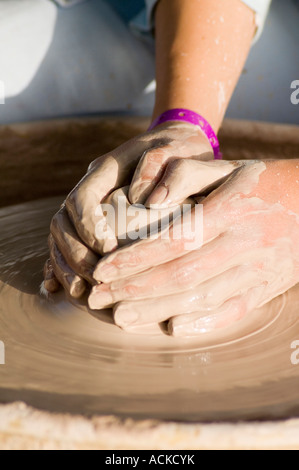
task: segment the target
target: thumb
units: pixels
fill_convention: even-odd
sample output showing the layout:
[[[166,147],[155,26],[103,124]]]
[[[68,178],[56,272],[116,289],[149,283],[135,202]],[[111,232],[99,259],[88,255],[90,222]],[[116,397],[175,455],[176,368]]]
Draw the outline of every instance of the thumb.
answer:
[[[240,162],[216,161],[202,161],[190,159],[174,159],[167,165],[163,177],[147,199],[145,205],[148,206],[154,204],[160,206],[170,206],[182,203],[186,199],[191,196],[205,191],[211,186],[220,185],[224,179],[240,167]]]

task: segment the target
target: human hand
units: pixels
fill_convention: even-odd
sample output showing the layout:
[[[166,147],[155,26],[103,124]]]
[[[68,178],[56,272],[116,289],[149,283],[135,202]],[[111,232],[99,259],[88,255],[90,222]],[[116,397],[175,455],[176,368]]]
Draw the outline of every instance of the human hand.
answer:
[[[121,249],[100,260],[94,274],[95,279],[105,283],[94,287],[89,298],[89,305],[93,310],[113,306],[115,322],[123,328],[168,320],[170,333],[174,335],[192,335],[225,327],[239,320],[255,308],[260,307],[296,284],[299,280],[299,160],[261,162],[237,162],[225,182],[203,201],[203,246],[193,246],[192,251],[188,249],[192,237],[190,233],[178,240],[173,237],[173,229],[170,230],[168,239],[142,240],[133,245]],[[202,168],[206,163],[195,161],[190,168],[185,167],[185,177],[189,182],[196,173],[195,167]],[[215,168],[227,162],[209,162],[210,166]],[[170,184],[169,194],[175,194]],[[198,193],[203,182],[199,180]]]
[[[94,284],[93,271],[101,255],[111,252],[118,246],[114,232],[107,223],[102,208],[102,204],[108,194],[120,187],[131,184],[129,196],[132,202],[144,202],[163,175],[177,166],[182,159],[199,159],[208,160],[213,158],[212,148],[205,134],[196,126],[185,123],[171,122],[158,127],[131,140],[109,153],[96,159],[89,167],[87,173],[69,195],[61,208],[52,220],[49,239],[50,258],[45,267],[44,288],[50,292],[56,291],[60,283],[72,297],[79,298],[84,292],[88,283]]]

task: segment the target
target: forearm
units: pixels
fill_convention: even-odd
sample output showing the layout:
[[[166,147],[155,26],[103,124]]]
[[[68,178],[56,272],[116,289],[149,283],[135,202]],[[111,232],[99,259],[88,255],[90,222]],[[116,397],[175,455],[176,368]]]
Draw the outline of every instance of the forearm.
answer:
[[[250,196],[260,198],[270,204],[280,204],[288,210],[299,215],[299,159],[287,159],[285,160],[266,161],[267,169],[261,176],[255,191]],[[270,228],[274,231],[274,226]]]
[[[218,131],[247,57],[256,27],[254,12],[239,0],[159,0],[156,11],[156,77],[157,83],[156,102],[153,115],[153,119],[168,109],[179,108],[186,108],[197,112],[207,119],[215,131]]]

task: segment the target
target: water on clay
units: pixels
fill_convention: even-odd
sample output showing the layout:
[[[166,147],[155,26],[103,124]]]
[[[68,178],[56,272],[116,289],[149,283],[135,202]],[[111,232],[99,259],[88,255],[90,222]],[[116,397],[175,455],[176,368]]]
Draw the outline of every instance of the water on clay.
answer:
[[[113,324],[110,311],[90,312],[83,301],[76,304],[70,303],[62,291],[48,300],[39,295],[43,264],[47,256],[47,239],[50,219],[60,205],[61,197],[0,209],[0,339],[5,345],[5,365],[0,365],[0,403],[20,401],[44,410],[92,415],[97,414],[111,414],[123,417],[152,418],[191,421],[285,418],[299,415],[299,366],[291,364],[291,343],[299,338],[299,288],[297,287],[217,336],[213,335],[196,338],[172,338],[158,328],[146,335],[138,335],[122,331]]]

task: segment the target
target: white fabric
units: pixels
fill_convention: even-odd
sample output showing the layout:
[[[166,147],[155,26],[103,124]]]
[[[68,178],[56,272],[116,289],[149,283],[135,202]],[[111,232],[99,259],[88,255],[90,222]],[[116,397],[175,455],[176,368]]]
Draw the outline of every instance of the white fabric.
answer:
[[[256,12],[261,18],[262,20],[266,16],[272,0],[240,0]]]
[[[240,0],[256,12],[257,34],[256,32],[255,41],[256,41],[262,32],[269,8],[272,0]],[[153,11],[154,13],[154,8],[159,0],[145,0],[147,9],[147,15],[148,23],[152,28],[154,24]]]
[[[159,0],[145,0],[147,13],[148,25],[149,23],[152,27],[154,23],[153,12],[154,14],[154,9]]]
[[[240,0],[244,3],[249,7],[256,12],[256,17],[257,31],[254,40],[255,43],[259,38],[262,33],[265,22],[272,0]]]
[[[3,84],[1,88],[5,87],[5,98],[20,94],[31,82],[47,52],[52,40],[55,26],[57,10],[54,4],[46,0],[2,0],[0,3],[0,80]]]

